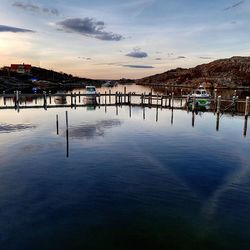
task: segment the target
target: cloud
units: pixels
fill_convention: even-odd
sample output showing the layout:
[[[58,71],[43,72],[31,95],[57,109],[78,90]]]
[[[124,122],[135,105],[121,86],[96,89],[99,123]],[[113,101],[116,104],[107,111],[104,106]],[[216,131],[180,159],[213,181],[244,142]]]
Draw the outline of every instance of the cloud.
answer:
[[[212,59],[212,57],[200,56],[202,57],[198,57],[201,59]]]
[[[88,57],[78,57],[78,59],[87,60],[92,60],[92,58]]]
[[[226,11],[230,10],[239,6],[243,4],[245,1],[241,1],[239,2],[238,2],[232,5],[227,7],[224,9],[222,10]]]
[[[146,52],[140,51],[142,49],[138,48],[135,48],[133,51],[125,55],[127,56],[137,58],[143,58],[148,57],[148,54]]]
[[[122,65],[123,67],[134,68],[140,69],[144,69],[155,68],[153,66],[143,65]]]
[[[30,11],[35,12],[39,12],[47,14],[54,15],[58,16],[59,15],[59,11],[56,9],[54,8],[50,9],[52,8],[43,7],[29,3],[18,2],[14,2],[16,3],[13,3],[13,6],[21,9]]]
[[[6,32],[19,33],[34,32],[35,32],[35,31],[27,29],[25,29],[14,27],[2,25],[0,25],[0,32]]]
[[[175,59],[185,59],[187,57],[183,56],[179,56]]]
[[[107,41],[119,41],[123,39],[124,39],[122,35],[113,33],[114,32],[108,32],[104,30],[105,28],[105,23],[102,21],[98,21],[92,18],[87,17],[83,19],[81,18],[77,18],[67,19],[63,21],[57,23],[57,25],[59,25],[63,31],[68,32],[74,32],[85,36]]]

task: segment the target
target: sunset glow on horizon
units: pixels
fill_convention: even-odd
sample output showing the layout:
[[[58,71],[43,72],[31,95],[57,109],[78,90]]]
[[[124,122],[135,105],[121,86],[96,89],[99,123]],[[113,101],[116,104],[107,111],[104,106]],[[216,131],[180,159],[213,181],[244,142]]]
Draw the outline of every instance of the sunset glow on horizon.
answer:
[[[50,1],[46,0],[19,1],[1,0],[0,32],[0,67],[9,65],[13,63],[26,63],[31,65],[64,72],[78,76],[96,79],[112,79],[129,78],[134,79],[164,72],[170,69],[181,67],[187,68],[218,59],[236,56],[248,56],[250,51],[248,30],[250,18],[250,1],[231,1],[221,0],[217,1],[175,0],[129,0],[125,2],[112,0],[103,1],[99,0],[87,1],[75,0],[71,1],[61,0]]]

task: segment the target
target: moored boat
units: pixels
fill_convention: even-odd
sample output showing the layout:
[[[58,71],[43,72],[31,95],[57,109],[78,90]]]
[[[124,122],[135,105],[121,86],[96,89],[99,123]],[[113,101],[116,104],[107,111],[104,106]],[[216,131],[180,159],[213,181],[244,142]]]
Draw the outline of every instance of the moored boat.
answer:
[[[96,96],[97,94],[95,86],[86,86],[86,96],[84,98],[84,102],[85,104],[94,105],[96,104]]]

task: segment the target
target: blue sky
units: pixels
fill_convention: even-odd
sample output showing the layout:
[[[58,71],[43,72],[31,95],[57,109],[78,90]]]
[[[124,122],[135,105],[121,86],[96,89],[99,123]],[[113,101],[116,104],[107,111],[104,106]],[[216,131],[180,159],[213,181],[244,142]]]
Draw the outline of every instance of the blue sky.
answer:
[[[10,0],[1,0],[0,9],[1,13],[0,20],[0,66],[16,63],[25,63],[74,74],[80,76],[103,79],[108,78],[112,79],[123,78],[138,78],[153,74],[160,73],[176,67],[191,67],[218,59],[234,56],[248,56],[250,51],[250,0],[241,1],[237,0],[200,1],[188,0],[132,0],[122,1],[108,0],[104,1],[98,0],[87,1],[83,0],[55,0],[51,1],[33,0],[20,1]]]

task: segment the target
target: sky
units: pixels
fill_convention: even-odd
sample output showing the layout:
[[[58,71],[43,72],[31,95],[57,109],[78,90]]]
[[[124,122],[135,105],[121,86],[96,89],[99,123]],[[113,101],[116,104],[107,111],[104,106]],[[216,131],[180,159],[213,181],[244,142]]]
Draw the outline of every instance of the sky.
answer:
[[[188,68],[222,58],[228,58],[234,56],[249,56],[250,50],[250,0],[213,0],[207,1],[185,0],[82,0],[0,0],[0,67],[9,65],[13,63],[25,63],[78,76],[96,79],[113,79],[128,78],[135,79],[163,72],[178,67]]]

